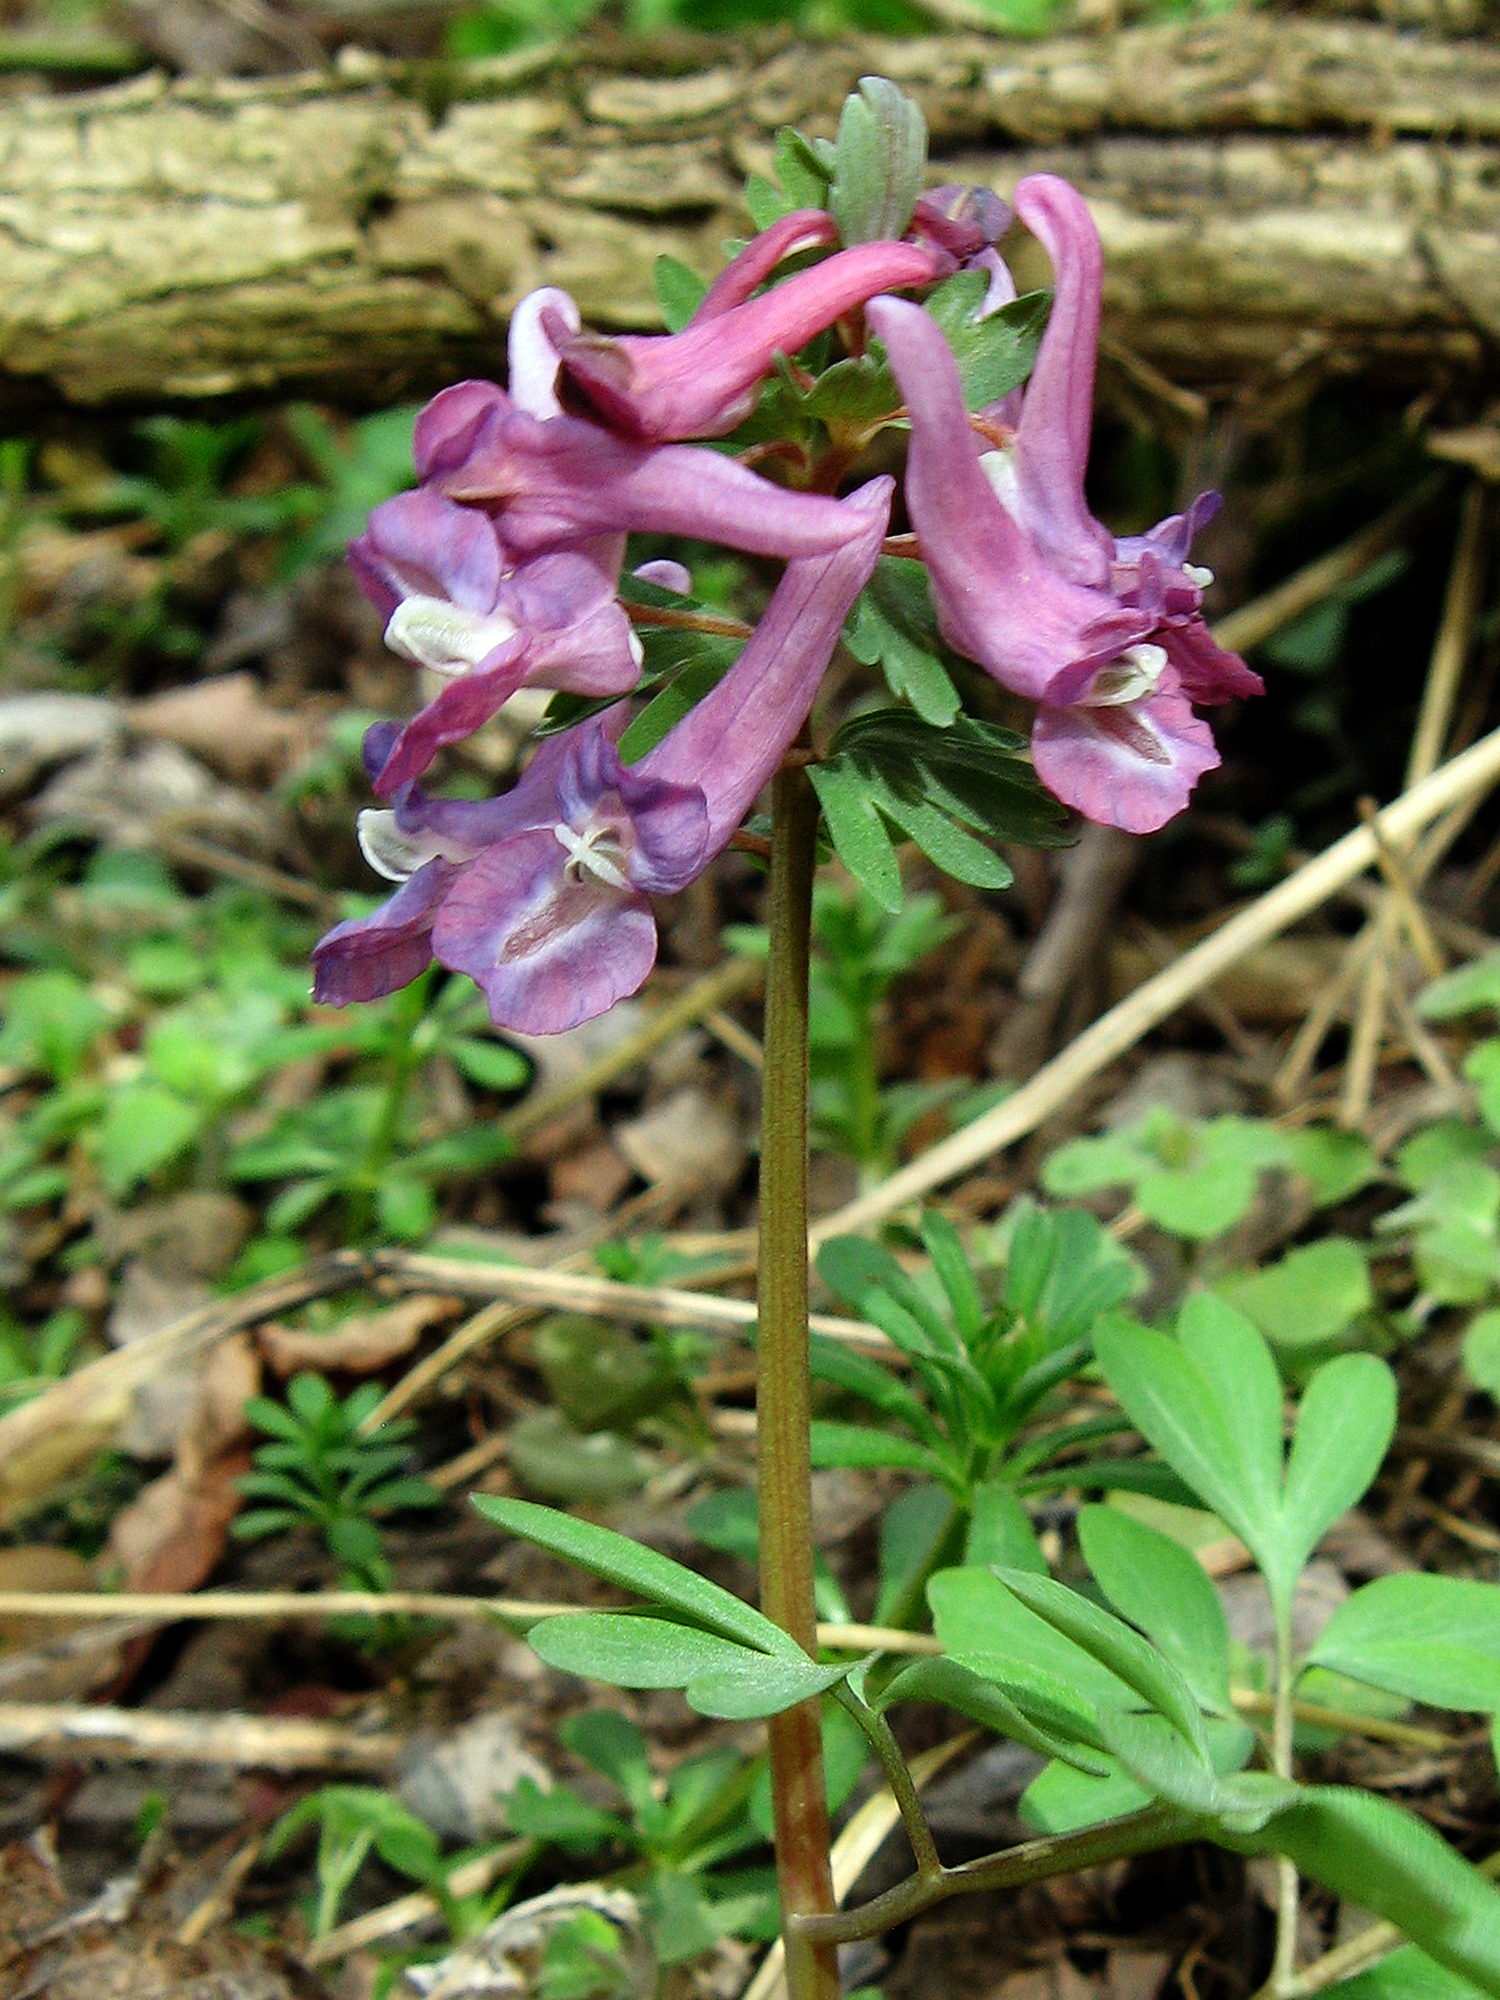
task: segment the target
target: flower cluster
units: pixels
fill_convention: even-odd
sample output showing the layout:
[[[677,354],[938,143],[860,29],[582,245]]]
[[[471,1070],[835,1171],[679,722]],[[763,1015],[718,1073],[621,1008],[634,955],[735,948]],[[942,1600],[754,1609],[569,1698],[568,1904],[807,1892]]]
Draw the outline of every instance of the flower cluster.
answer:
[[[839,498],[811,464],[801,489],[778,483],[717,444],[752,412],[765,379],[833,328],[857,357],[879,336],[911,431],[904,497],[947,644],[1037,706],[1032,758],[1044,784],[1087,816],[1146,832],[1172,816],[1217,754],[1192,706],[1257,690],[1257,678],[1210,639],[1199,610],[1207,574],[1186,559],[1211,499],[1143,536],[1116,542],[1084,502],[1100,283],[1099,240],[1080,197],[1062,181],[1038,175],[1020,183],[1016,210],[1053,257],[1057,297],[1029,383],[979,412],[967,408],[958,362],[938,321],[914,300],[965,265],[988,273],[981,314],[1003,308],[1015,290],[994,246],[1010,213],[985,191],[943,188],[917,202],[907,233],[840,247],[832,215],[801,208],[774,221],[733,260],[677,334],[613,339],[586,332],[568,295],[542,289],[516,309],[509,337],[509,388],[470,380],[438,394],[415,425],[416,488],[377,508],[350,558],[395,651],[444,683],[411,720],[370,730],[364,756],[381,807],[361,814],[360,841],[372,868],[400,886],[370,917],[337,925],[315,951],[317,997],[336,1005],[393,991],[435,960],[477,980],[500,1027],[558,1033],[598,1014],[643,984],[657,951],[651,896],[683,889],[720,853],[803,728],[842,630],[882,551],[895,483],[879,475]],[[735,665],[647,754],[627,763],[618,749],[643,657],[619,588],[631,533],[707,540],[784,565],[766,610]],[[420,783],[439,751],[478,730],[523,686],[554,690],[612,705],[541,742],[513,788],[485,803],[431,796]],[[676,565],[649,565],[644,575],[678,588],[688,581]]]

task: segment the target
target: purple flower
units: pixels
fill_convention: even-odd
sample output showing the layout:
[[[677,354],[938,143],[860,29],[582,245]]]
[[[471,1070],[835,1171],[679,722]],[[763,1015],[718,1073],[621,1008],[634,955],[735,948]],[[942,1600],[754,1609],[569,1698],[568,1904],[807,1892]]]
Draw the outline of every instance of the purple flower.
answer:
[[[1059,798],[1096,820],[1139,833],[1155,830],[1185,806],[1197,778],[1220,762],[1210,732],[1189,706],[1260,691],[1259,677],[1214,642],[1200,614],[1206,574],[1186,562],[1191,535],[1216,503],[1211,496],[1141,537],[1117,543],[1092,516],[1084,496],[1102,263],[1097,233],[1080,196],[1054,176],[1032,176],[1017,187],[1017,211],[1048,248],[1058,277],[1054,305],[1033,374],[1022,395],[986,417],[1014,423],[1014,435],[1003,449],[983,443],[967,415],[956,360],[936,323],[919,308],[896,300],[874,300],[867,309],[870,324],[885,342],[912,421],[906,502],[930,575],[940,627],[951,644],[1038,707],[1031,751],[1039,776]]]
[[[621,438],[585,420],[566,416],[540,420],[523,411],[495,384],[471,380],[441,392],[417,418],[414,441],[417,469],[425,484],[454,499],[491,512],[502,544],[514,561],[553,550],[586,548],[604,534],[650,532],[712,540],[745,552],[791,559],[831,553],[847,536],[847,519],[835,499],[782,489],[716,450],[684,444],[652,445]]]
[[[880,478],[837,506],[845,533],[835,549],[790,561],[753,636],[729,674],[655,748],[628,767],[618,755],[619,710],[545,742],[512,792],[486,805],[431,800],[407,787],[389,812],[362,815],[361,842],[376,868],[406,880],[372,916],[336,927],[316,949],[317,996],[336,1003],[394,990],[434,957],[480,984],[496,1025],[520,1032],[558,1033],[597,1015],[644,983],[654,961],[657,935],[648,897],[683,888],[722,851],[803,724],[849,609],[873,570],[888,519],[892,482]],[[387,767],[388,737],[374,731],[366,755],[373,770]]]
[[[677,335],[609,337],[582,333],[559,341],[565,395],[598,421],[635,440],[668,441],[721,435],[733,429],[752,409],[757,385],[772,371],[777,354],[790,355],[876,293],[928,284],[953,268],[953,259],[940,248],[883,240],[846,248],[757,296],[726,306],[742,282],[759,273],[770,253],[818,240],[811,222],[789,232],[783,222],[764,251],[752,245],[724,275],[733,281]]]
[[[513,569],[489,516],[421,487],[376,507],[365,535],[351,545],[350,560],[367,595],[387,615],[386,642],[400,655],[450,681],[393,742],[387,767],[375,776],[377,789],[387,796],[424,771],[439,749],[472,733],[490,719],[520,686],[532,685],[596,696],[624,694],[637,682],[641,653],[625,611],[616,599],[614,578],[583,552],[543,555]]]

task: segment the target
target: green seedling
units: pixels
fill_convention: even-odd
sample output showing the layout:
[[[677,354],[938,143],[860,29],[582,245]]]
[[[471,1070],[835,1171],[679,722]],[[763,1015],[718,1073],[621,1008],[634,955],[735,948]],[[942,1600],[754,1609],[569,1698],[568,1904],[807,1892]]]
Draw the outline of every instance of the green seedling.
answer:
[[[259,1395],[245,1403],[246,1418],[270,1440],[254,1448],[253,1469],[237,1482],[241,1495],[256,1503],[238,1516],[232,1530],[240,1539],[255,1540],[302,1525],[316,1529],[337,1566],[340,1589],[380,1592],[391,1588],[393,1577],[377,1521],[394,1512],[441,1506],[442,1494],[426,1480],[408,1473],[413,1423],[402,1419],[366,1432],[363,1427],[383,1395],[378,1384],[362,1384],[341,1402],[323,1376],[303,1372],[288,1382],[285,1405]]]
[[[729,1934],[762,1938],[775,1932],[775,1891],[769,1870],[728,1869],[725,1865],[765,1843],[765,1825],[752,1810],[758,1763],[730,1746],[685,1759],[662,1781],[652,1771],[645,1739],[634,1723],[613,1709],[593,1709],[568,1718],[559,1731],[564,1745],[607,1784],[613,1803],[604,1807],[563,1782],[546,1790],[524,1778],[506,1800],[507,1819],[515,1831],[581,1856],[613,1852],[628,1858],[611,1878],[640,1897],[657,1957],[662,1964],[684,1964]]]
[[[969,1560],[1010,1562],[1046,1571],[1021,1495],[1065,1484],[1127,1482],[1133,1474],[1124,1460],[1078,1463],[1078,1456],[1122,1426],[1110,1415],[1041,1426],[1060,1406],[1064,1387],[1090,1362],[1096,1322],[1134,1290],[1138,1272],[1092,1217],[1079,1210],[1047,1212],[1027,1203],[1013,1212],[1005,1266],[989,1297],[952,1226],[935,1211],[924,1216],[921,1230],[930,1268],[910,1274],[884,1249],[858,1238],[833,1239],[818,1255],[818,1275],[853,1312],[881,1327],[910,1365],[907,1379],[839,1343],[814,1339],[814,1377],[865,1404],[880,1424],[815,1420],[811,1442],[815,1464],[890,1468],[913,1474],[916,1482],[889,1510],[883,1522],[878,1623],[905,1623],[918,1612],[924,1581],[934,1566],[967,1549]]]

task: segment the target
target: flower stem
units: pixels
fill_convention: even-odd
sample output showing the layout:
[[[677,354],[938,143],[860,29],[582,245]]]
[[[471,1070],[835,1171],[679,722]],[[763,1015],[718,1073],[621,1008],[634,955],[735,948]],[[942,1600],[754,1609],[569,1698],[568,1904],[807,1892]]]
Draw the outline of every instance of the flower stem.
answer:
[[[1277,1777],[1294,1777],[1295,1681],[1290,1601],[1276,1603],[1275,1670],[1272,1724],[1272,1766]],[[1297,1991],[1297,1952],[1300,1905],[1300,1882],[1296,1864],[1284,1855],[1277,1858],[1277,1920],[1273,1970],[1256,2000],[1286,2000]]]
[[[762,1609],[812,1655],[817,1653],[810,1484],[807,1238],[807,1040],[811,894],[816,855],[817,804],[805,771],[791,767],[774,779],[760,1191],[758,1438]],[[771,1717],[768,1727],[778,1884],[786,1936],[786,1978],[789,2000],[837,2000],[839,1981],[835,1944],[800,1936],[793,1921],[834,1912],[819,1704],[813,1700]]]

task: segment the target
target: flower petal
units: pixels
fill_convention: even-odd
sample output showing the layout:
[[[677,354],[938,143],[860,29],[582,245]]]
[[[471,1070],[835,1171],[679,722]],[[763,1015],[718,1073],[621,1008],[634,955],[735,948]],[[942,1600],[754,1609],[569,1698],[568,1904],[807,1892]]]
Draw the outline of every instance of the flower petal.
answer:
[[[518,835],[489,849],[463,870],[444,901],[433,930],[433,950],[441,963],[473,978],[485,994],[492,1020],[501,1028],[532,1034],[559,1034],[601,1014],[643,985],[654,963],[657,945],[655,921],[645,896],[621,892],[569,866],[569,854],[549,830]]]
[[[458,870],[446,860],[431,859],[369,916],[340,923],[326,934],[313,951],[315,1001],[336,1006],[378,998],[410,984],[432,962],[432,930],[435,913]]]
[[[908,510],[928,567],[940,628],[955,649],[982,665],[1004,685],[1028,698],[1065,704],[1084,692],[1099,667],[1147,634],[1152,619],[1061,577],[1004,507],[985,475],[965,407],[957,362],[941,330],[928,314],[909,303],[879,298],[867,308],[871,324],[885,343],[913,425],[905,485]]]
[[[1102,252],[1096,227],[1083,198],[1067,182],[1053,175],[1028,176],[1016,186],[1016,213],[1047,250],[1055,271],[1054,301],[1032,373],[1026,385],[1013,449],[1019,518],[1046,558],[1070,581],[1091,586],[1107,584],[1113,541],[1088,510],[1083,488],[1091,436],[1094,379],[1102,280]]]
[[[696,320],[676,335],[607,337],[583,335],[563,346],[562,363],[565,380],[574,397],[601,422],[633,438],[666,441],[719,435],[731,430],[750,410],[758,384],[771,372],[777,354],[794,355],[812,338],[877,292],[929,284],[952,260],[914,244],[878,240],[843,250],[729,310]]]
[[[1032,737],[1032,759],[1039,778],[1055,796],[1090,820],[1140,835],[1156,831],[1185,807],[1198,778],[1221,763],[1207,724],[1194,715],[1184,696],[1165,688],[1129,706],[1039,707]]]

